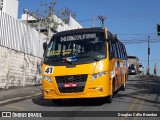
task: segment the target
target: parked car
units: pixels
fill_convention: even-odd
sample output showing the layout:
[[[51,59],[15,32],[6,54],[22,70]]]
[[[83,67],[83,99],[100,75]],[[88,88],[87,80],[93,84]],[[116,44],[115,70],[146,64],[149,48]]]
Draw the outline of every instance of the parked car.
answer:
[[[136,75],[137,74],[136,71],[135,67],[128,67],[128,74],[131,75]]]

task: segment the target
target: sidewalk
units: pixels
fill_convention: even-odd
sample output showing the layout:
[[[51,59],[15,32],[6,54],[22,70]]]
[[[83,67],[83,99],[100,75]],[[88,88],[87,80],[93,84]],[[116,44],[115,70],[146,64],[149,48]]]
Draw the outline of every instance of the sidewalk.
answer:
[[[42,94],[42,87],[40,86],[29,86],[25,87],[17,87],[6,89],[0,89],[0,106],[6,104],[19,101],[22,100],[34,97],[35,96],[43,95]]]

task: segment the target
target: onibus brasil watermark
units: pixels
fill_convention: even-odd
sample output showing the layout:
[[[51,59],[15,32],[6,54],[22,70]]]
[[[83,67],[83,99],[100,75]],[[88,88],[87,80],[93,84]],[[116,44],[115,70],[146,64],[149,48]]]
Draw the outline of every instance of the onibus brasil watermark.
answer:
[[[2,113],[1,111],[0,117],[160,117],[160,111],[3,111]]]
[[[2,112],[2,116],[0,117],[42,117],[42,116],[41,112]]]

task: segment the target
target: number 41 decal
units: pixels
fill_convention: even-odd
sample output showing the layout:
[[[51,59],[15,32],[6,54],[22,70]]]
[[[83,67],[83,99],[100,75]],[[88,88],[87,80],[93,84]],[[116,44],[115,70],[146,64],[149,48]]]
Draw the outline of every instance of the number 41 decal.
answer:
[[[45,70],[45,74],[52,74],[54,69],[54,67],[52,66],[48,67],[46,67]]]

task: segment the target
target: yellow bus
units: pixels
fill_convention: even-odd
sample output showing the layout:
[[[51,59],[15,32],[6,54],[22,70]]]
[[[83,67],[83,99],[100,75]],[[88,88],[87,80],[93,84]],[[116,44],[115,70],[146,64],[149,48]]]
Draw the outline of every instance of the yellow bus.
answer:
[[[56,103],[60,102],[62,99],[79,98],[103,98],[107,102],[111,103],[113,94],[120,88],[124,89],[127,78],[127,73],[128,69],[127,62],[127,55],[125,47],[123,43],[119,41],[116,36],[112,34],[105,28],[84,28],[80,29],[72,30],[60,32],[52,36],[51,40],[48,44],[44,44],[44,48],[45,52],[44,55],[44,59],[42,67],[42,84],[44,99],[52,99]]]

